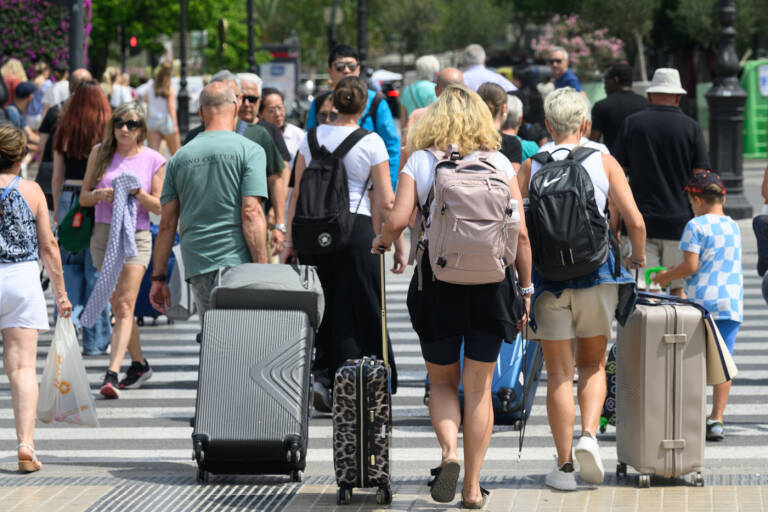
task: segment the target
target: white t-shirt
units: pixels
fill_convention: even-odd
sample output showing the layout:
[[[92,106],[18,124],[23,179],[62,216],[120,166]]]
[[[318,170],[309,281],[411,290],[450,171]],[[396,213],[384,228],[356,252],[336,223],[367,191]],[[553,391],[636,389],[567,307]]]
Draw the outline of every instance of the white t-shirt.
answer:
[[[361,139],[346,155],[343,160],[348,177],[349,187],[350,211],[365,215],[371,215],[370,199],[364,189],[371,172],[371,167],[389,161],[389,156],[384,142],[378,134],[372,132]],[[324,147],[329,151],[335,150],[348,135],[355,131],[357,127],[325,125],[318,125],[317,130],[317,137],[319,145]],[[299,146],[299,151],[304,158],[307,166],[311,161],[311,156],[307,136],[304,136]]]
[[[437,161],[434,155],[428,151],[424,150],[418,150],[411,155],[400,173],[408,175],[416,182],[419,204],[422,205],[427,201],[434,178],[433,168]],[[494,167],[507,173],[510,180],[516,178],[516,172],[507,158],[499,152],[495,152],[489,161]],[[477,160],[478,155],[476,152],[464,157],[463,160]],[[434,209],[434,202],[430,207]]]
[[[286,122],[282,133],[288,150],[291,156],[290,164],[290,168],[293,169],[293,166],[296,155],[301,142],[305,135],[305,133],[301,128]]]
[[[133,99],[130,86],[127,86],[119,84],[113,84],[112,91],[110,97],[110,102],[112,107],[116,108],[125,103],[133,101]]]
[[[580,145],[586,147],[592,148],[597,150],[604,154],[610,154],[609,148],[603,144],[592,140],[585,137],[580,138]],[[539,151],[546,151],[550,152],[555,147],[555,143],[551,141],[545,144],[541,147]]]
[[[52,106],[57,105],[65,101],[69,96],[69,80],[63,80],[54,83],[51,87],[48,88],[43,97],[43,102],[45,105]]]

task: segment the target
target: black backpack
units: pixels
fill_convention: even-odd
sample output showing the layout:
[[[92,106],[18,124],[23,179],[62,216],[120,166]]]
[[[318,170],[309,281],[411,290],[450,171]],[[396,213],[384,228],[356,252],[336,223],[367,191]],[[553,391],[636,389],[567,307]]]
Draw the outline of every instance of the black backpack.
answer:
[[[594,198],[594,187],[587,170],[583,167],[582,162],[597,150],[590,148],[578,147],[563,160],[554,160],[549,152],[542,152],[531,157],[543,166],[531,178],[529,190],[529,208],[526,220],[531,242],[533,261],[536,270],[547,280],[561,281],[586,275],[598,269],[608,259],[611,245],[607,218],[601,215]]]
[[[298,198],[292,226],[293,245],[299,255],[315,255],[335,253],[342,249],[348,242],[354,224],[354,214],[350,212],[349,203],[348,177],[343,161],[344,156],[364,137],[372,132],[361,128],[357,129],[344,139],[333,152],[329,152],[324,146],[320,146],[317,139],[317,127],[313,127],[307,135],[311,159],[301,178]],[[366,182],[363,195],[368,187]]]

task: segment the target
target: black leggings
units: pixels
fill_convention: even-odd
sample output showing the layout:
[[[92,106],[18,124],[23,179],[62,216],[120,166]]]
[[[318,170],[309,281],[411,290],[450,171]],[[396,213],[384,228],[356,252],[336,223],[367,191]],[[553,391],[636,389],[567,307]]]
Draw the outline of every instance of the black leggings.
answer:
[[[462,339],[464,343],[464,357],[475,361],[491,363],[497,360],[502,341],[500,337],[482,330],[470,329],[462,336],[455,336],[441,339],[432,343],[421,343],[422,355],[427,362],[439,365],[449,365],[459,362]]]

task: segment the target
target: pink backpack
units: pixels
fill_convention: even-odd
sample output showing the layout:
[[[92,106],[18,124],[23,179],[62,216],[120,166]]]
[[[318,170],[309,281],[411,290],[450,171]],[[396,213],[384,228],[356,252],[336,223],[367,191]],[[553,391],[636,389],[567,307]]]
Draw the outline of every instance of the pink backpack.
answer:
[[[506,268],[515,262],[518,236],[520,229],[520,216],[517,201],[511,198],[509,179],[507,173],[494,167],[489,161],[494,153],[480,152],[477,159],[463,160],[455,145],[450,145],[445,152],[429,149],[438,160],[433,169],[434,182],[428,198],[421,210],[422,229],[427,235],[431,268],[436,279],[450,283],[466,285],[474,285],[501,282],[505,277]],[[434,210],[430,216],[430,207],[433,202]]]

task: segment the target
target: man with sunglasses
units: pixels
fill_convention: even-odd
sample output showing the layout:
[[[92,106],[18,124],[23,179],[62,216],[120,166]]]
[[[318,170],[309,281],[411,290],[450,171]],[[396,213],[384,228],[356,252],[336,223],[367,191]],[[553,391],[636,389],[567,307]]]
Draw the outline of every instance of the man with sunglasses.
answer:
[[[571,87],[578,91],[583,93],[583,89],[578,78],[569,68],[569,57],[568,53],[564,48],[555,46],[551,49],[548,63],[555,78],[554,84],[556,89],[567,87]]]
[[[384,141],[389,157],[389,167],[393,190],[396,186],[400,157],[400,138],[390,109],[386,101],[382,101],[383,96],[369,89],[367,106],[358,123],[361,127],[377,133]],[[345,45],[339,45],[332,50],[328,59],[329,84],[333,89],[339,81],[346,76],[360,76],[360,65],[357,51],[352,47]],[[316,113],[320,106],[316,98],[312,104],[307,119],[305,128],[306,132],[318,124]]]

